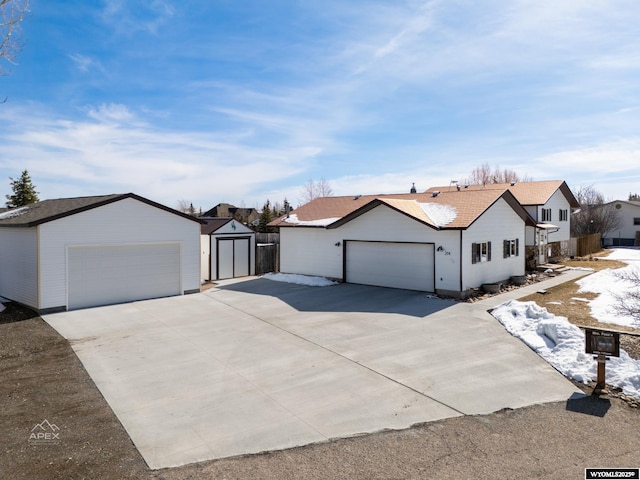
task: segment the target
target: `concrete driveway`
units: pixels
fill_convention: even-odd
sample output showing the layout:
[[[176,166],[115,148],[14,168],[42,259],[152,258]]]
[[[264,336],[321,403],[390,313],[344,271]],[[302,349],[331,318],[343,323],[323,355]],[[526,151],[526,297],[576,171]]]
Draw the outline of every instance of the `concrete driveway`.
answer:
[[[537,403],[566,400],[579,390],[510,334],[484,310],[488,307],[431,298],[423,293],[347,284],[319,288],[279,283],[261,278],[218,286],[204,293],[48,315],[43,318],[68,340],[151,469],[170,467],[203,460],[286,448],[384,429],[396,429],[453,416],[485,413]]]

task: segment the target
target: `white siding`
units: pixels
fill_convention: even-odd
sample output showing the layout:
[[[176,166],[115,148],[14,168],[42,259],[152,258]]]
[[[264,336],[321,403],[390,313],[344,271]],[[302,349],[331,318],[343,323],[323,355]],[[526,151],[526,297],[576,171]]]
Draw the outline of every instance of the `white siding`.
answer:
[[[342,278],[342,245],[334,245],[342,240],[339,229],[329,230],[318,227],[285,227],[280,229],[280,271],[284,273],[291,273],[338,278]]]
[[[37,256],[37,228],[0,228],[0,296],[25,304],[34,308],[38,308],[37,279],[38,275]]]
[[[504,200],[500,199],[463,233],[464,242],[462,255],[463,261],[463,290],[480,287],[484,283],[490,283],[505,280],[515,275],[523,275],[525,271],[525,250],[524,246],[525,234],[525,226],[523,221]],[[491,261],[472,264],[472,244],[491,241]],[[519,256],[503,258],[503,241],[519,239]]]
[[[209,270],[210,248],[210,235],[201,235],[200,238],[201,252],[201,256],[200,277],[202,282],[209,280]]]
[[[549,243],[553,242],[566,241],[570,240],[570,230],[571,208],[568,201],[564,195],[559,189],[552,196],[541,208],[551,208],[551,220],[548,222],[559,227],[558,232],[549,233],[548,240]],[[559,216],[559,210],[567,210],[568,219],[565,221],[560,221]],[[540,210],[537,218],[539,223],[542,215]]]
[[[129,198],[40,225],[40,309],[61,307],[67,305],[66,247],[70,245],[114,244],[168,242],[177,242],[181,244],[182,252],[182,286],[185,291],[198,290],[200,285],[200,224],[136,200]]]

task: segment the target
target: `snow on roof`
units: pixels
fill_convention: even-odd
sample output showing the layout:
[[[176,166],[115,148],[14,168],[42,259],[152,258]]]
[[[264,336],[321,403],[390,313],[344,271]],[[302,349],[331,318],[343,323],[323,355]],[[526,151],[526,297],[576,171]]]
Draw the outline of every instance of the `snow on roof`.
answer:
[[[419,203],[419,205],[428,217],[434,222],[436,226],[441,227],[445,226],[454,221],[457,215],[457,210],[453,207],[449,205],[432,203]]]
[[[296,214],[289,214],[291,215],[283,220],[287,223],[303,226],[320,226],[324,227],[331,224],[340,219],[340,217],[327,218],[305,221],[300,221]]]
[[[520,339],[563,374],[573,380],[585,383],[596,379],[596,363],[591,355],[585,354],[585,333],[576,326],[572,324],[564,317],[556,316],[534,302],[522,302],[511,300],[499,306],[491,314],[513,335]],[[607,383],[623,389],[624,394],[640,398],[640,360],[634,360],[621,348],[619,357],[610,357],[607,366]]]
[[[24,214],[28,211],[30,207],[28,206],[25,206],[7,211],[3,213],[0,213],[0,220],[5,219],[7,219],[17,217]]]

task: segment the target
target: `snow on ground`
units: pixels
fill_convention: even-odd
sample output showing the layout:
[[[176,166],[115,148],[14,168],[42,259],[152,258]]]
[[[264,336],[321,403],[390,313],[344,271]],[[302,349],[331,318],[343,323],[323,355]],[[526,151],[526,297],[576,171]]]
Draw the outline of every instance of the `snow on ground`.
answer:
[[[605,269],[583,278],[575,282],[580,286],[579,292],[597,293],[598,297],[590,301],[591,315],[600,322],[616,324],[640,328],[640,322],[628,316],[622,316],[614,311],[613,307],[616,303],[614,294],[623,294],[634,286],[617,277],[621,273],[640,272],[640,249],[634,248],[615,248],[606,259],[624,261],[628,266],[621,269]]]
[[[1,303],[0,304],[0,312],[4,311],[5,310],[5,306]]]
[[[323,277],[317,277],[294,274],[272,273],[268,273],[261,277],[269,280],[311,286],[323,287],[337,284],[337,282],[331,281]]]
[[[597,367],[592,355],[585,353],[585,333],[564,317],[556,316],[534,302],[522,302],[511,300],[493,309],[492,314],[510,333],[523,341],[548,362],[567,377],[585,384],[597,378]],[[619,357],[611,357],[606,366],[606,383],[621,388],[624,394],[640,398],[640,360],[633,360],[622,348]]]

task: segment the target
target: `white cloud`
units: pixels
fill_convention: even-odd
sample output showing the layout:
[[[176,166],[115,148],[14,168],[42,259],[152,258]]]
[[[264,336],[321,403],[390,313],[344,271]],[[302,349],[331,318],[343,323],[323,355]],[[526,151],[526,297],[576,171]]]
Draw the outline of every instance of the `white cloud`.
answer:
[[[105,105],[88,111],[87,118],[78,120],[59,119],[44,111],[35,112],[32,105],[30,118],[7,108],[0,112],[0,118],[14,118],[13,128],[1,134],[6,161],[1,165],[9,172],[28,168],[43,199],[79,195],[113,193],[132,191],[170,206],[182,197],[203,206],[226,199],[250,198],[271,182],[280,181],[303,171],[307,162],[317,154],[317,149],[312,146],[283,142],[278,145],[256,146],[232,136],[214,133],[166,131],[146,124],[123,105]]]

